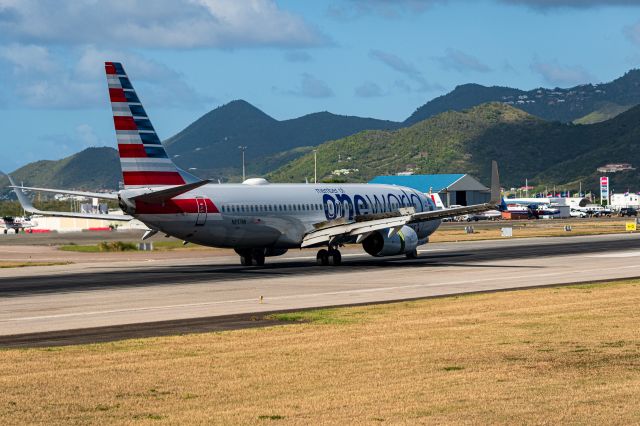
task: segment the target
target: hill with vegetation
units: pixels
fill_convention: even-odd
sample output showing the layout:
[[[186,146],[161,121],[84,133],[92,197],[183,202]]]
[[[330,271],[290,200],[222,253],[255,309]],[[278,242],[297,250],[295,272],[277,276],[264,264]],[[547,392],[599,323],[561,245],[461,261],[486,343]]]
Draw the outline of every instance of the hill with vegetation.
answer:
[[[592,124],[602,122],[611,119],[633,107],[635,105],[620,105],[612,103],[607,102],[602,104],[598,109],[582,117],[573,121],[576,124]]]
[[[456,87],[452,92],[434,99],[417,109],[403,124],[412,125],[448,110],[461,111],[488,102],[502,102],[549,121],[572,122],[579,119],[583,123],[592,123],[610,118],[640,103],[640,70],[634,69],[612,82],[601,84],[588,84],[567,88],[539,88],[528,91],[498,86],[488,87],[476,84],[467,84]],[[594,112],[593,117],[587,117]]]
[[[490,160],[499,160],[502,181],[505,186],[523,186],[525,178],[538,185],[583,181],[595,185],[598,167],[609,162],[629,162],[640,165],[640,152],[636,153],[640,137],[640,107],[636,107],[607,122],[590,125],[577,125],[546,121],[511,106],[501,103],[489,103],[460,112],[448,111],[407,128],[391,131],[366,131],[318,146],[318,178],[325,181],[369,181],[373,176],[407,171],[417,173],[470,173],[488,184]],[[277,170],[268,177],[275,182],[302,182],[313,177],[313,154],[309,153]],[[637,171],[631,171],[616,175],[611,179],[621,185],[640,180]]]
[[[168,152],[181,168],[195,168],[198,175],[213,178],[236,178],[241,175],[241,156],[238,146],[246,146],[246,160],[248,174],[264,174],[310,150],[312,146],[331,140],[343,137],[368,129],[397,129],[401,124],[390,121],[350,116],[342,116],[324,112],[315,113],[288,120],[278,121],[247,102],[238,100],[217,108],[206,114],[179,133],[167,140],[165,144]]]
[[[269,175],[281,181],[302,181],[313,176],[309,163],[314,147],[321,146],[319,165],[324,179],[347,180],[363,180],[380,173],[394,173],[408,169],[424,172],[465,171],[482,177],[486,173],[484,163],[493,151],[501,155],[507,168],[514,164],[513,174],[507,170],[506,176],[515,184],[526,177],[556,183],[593,178],[595,168],[606,163],[621,162],[637,164],[633,140],[624,138],[636,123],[617,119],[634,115],[634,105],[640,104],[640,70],[631,70],[622,77],[605,84],[579,86],[567,89],[538,89],[527,91],[505,87],[489,87],[473,84],[459,86],[449,94],[437,98],[420,107],[403,123],[320,112],[289,120],[276,120],[244,100],[234,101],[211,111],[165,142],[169,155],[182,168],[204,178],[239,181],[241,174],[241,156],[238,146],[246,146],[247,175],[251,176]],[[56,186],[80,189],[115,189],[121,177],[116,151],[111,148],[92,148],[58,161],[41,161],[29,164],[13,172],[17,179],[33,186]],[[634,188],[634,170],[617,174],[614,181],[626,182]],[[569,163],[554,169],[555,164],[564,164],[565,159],[581,158],[582,163]],[[6,178],[0,176],[0,187],[7,184]],[[600,140],[590,139],[597,134]]]

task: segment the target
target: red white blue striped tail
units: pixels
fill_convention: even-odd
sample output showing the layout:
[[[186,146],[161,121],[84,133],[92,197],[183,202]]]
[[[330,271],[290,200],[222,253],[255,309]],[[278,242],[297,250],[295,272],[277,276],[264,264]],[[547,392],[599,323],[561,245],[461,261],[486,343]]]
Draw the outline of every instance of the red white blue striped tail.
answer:
[[[124,184],[126,188],[148,187],[174,185],[182,185],[191,180],[170,160],[120,62],[106,62],[105,66],[112,109]]]

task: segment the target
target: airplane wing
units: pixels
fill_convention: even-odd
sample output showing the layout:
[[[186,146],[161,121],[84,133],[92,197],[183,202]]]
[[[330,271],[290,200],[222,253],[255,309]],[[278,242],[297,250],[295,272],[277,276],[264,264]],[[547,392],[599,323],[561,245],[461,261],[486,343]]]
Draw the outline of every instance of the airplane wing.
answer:
[[[45,216],[67,217],[91,219],[98,219],[112,221],[129,221],[133,219],[133,217],[128,215],[116,215],[98,214],[52,211],[45,211],[37,209],[33,206],[31,202],[21,189],[21,187],[16,186],[11,177],[7,175],[11,183],[11,186],[16,194],[19,201],[23,209],[28,212],[34,214],[39,214]]]
[[[51,193],[71,195],[82,196],[89,198],[95,198],[111,200],[118,200],[118,193],[106,193],[90,192],[67,190],[46,188],[32,187],[27,187],[17,186],[12,184],[10,187],[14,189],[14,190],[18,188],[28,190]]]
[[[356,237],[356,243],[359,243],[374,231],[388,229],[388,237],[392,236],[404,226],[409,224],[458,216],[466,214],[477,213],[495,209],[500,202],[500,187],[497,163],[493,160],[492,164],[491,199],[489,203],[416,213],[414,208],[404,208],[395,213],[390,214],[365,216],[357,217],[355,221],[347,223],[329,223],[306,234],[300,247],[307,247]]]

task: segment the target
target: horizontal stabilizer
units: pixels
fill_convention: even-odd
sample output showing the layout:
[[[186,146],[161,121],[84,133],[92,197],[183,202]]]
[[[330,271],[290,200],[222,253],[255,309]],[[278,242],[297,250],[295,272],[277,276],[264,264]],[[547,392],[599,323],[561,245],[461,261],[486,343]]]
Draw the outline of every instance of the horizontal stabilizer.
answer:
[[[209,180],[203,180],[197,182],[176,186],[161,190],[154,191],[131,197],[130,200],[135,201],[140,201],[153,204],[160,204],[170,199],[187,192],[205,185],[212,182]]]
[[[10,181],[12,187],[22,207],[25,211],[33,214],[37,214],[45,216],[65,217],[106,220],[109,221],[129,221],[133,219],[133,217],[126,215],[93,214],[87,213],[66,212],[52,211],[45,211],[37,209],[34,207],[29,199],[24,193],[19,186],[16,186],[11,177],[7,175]]]
[[[90,192],[67,190],[46,188],[32,187],[26,187],[11,185],[10,187],[14,189],[19,188],[23,190],[29,190],[39,192],[44,192],[49,193],[70,195],[79,196],[83,196],[89,198],[95,198],[111,200],[118,200],[118,193],[106,193]]]

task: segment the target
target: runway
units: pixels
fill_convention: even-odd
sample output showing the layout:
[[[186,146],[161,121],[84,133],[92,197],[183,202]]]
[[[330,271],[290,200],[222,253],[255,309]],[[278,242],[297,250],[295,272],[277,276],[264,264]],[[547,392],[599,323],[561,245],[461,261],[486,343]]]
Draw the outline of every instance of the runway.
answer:
[[[236,256],[188,257],[150,261],[139,260],[3,270],[0,280],[0,345],[83,342],[197,331],[203,331],[263,325],[262,314],[266,312],[403,300],[475,292],[492,291],[621,278],[640,277],[640,234],[620,234],[603,236],[517,239],[427,245],[418,260],[391,258],[375,259],[356,250],[344,250],[344,264],[339,267],[317,267],[312,252],[295,252],[280,258],[269,258],[266,267],[240,267]]]

